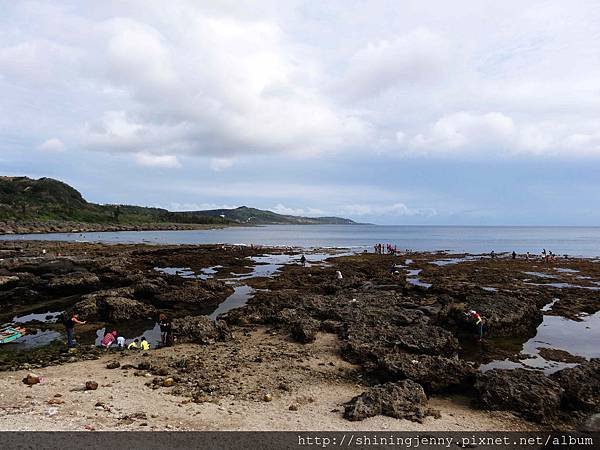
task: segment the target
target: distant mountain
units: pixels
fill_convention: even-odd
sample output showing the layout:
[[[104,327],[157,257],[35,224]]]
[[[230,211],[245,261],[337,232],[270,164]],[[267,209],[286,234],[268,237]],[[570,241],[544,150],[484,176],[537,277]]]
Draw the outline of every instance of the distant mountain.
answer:
[[[225,224],[230,222],[219,217],[202,216],[191,213],[174,213],[164,209],[124,205],[100,205],[87,202],[78,191],[65,183],[49,178],[31,179],[27,177],[0,177],[0,220],[29,221],[52,221],[56,222],[65,221],[102,224],[141,224],[164,223],[199,224]]]
[[[87,202],[77,190],[65,183],[49,178],[32,179],[27,177],[12,177],[0,176],[0,221],[51,221],[55,222],[66,221],[101,224],[152,224],[156,223],[197,224],[354,224],[352,220],[333,217],[310,218],[276,214],[274,212],[245,207],[204,211],[172,212],[165,209],[126,205],[101,205]]]
[[[219,217],[239,223],[258,224],[355,224],[357,223],[349,219],[336,217],[307,217],[288,215],[282,215],[269,211],[242,206],[234,209],[221,209],[197,211],[193,213],[205,216]]]

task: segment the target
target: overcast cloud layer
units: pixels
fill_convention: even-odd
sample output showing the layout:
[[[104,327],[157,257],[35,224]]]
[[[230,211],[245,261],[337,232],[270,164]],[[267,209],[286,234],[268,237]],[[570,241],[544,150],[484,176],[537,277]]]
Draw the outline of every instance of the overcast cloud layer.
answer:
[[[288,214],[341,215],[381,223],[499,224],[599,224],[600,211],[600,4],[596,1],[351,1],[165,1],[40,2],[0,0],[0,167],[4,174],[57,177],[74,184],[91,201],[156,205],[178,210],[247,204]]]

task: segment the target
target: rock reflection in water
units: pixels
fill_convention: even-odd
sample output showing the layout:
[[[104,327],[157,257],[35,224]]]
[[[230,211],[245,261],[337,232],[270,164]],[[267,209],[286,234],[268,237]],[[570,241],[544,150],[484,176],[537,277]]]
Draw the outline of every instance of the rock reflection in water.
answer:
[[[431,287],[433,285],[432,284],[421,281],[418,276],[422,270],[423,269],[408,269],[410,270],[406,270],[407,274],[407,276],[406,281],[412,285],[422,287],[427,289]]]
[[[58,319],[62,312],[63,311],[49,311],[42,313],[32,313],[25,315],[19,316],[15,316],[12,321],[14,323],[22,323],[24,324],[29,322],[36,321],[46,323],[55,323]]]
[[[493,361],[481,365],[480,370],[485,371],[497,368],[530,368],[540,369],[549,374],[566,367],[572,367],[574,364],[544,360],[539,354],[539,348],[548,348],[562,350],[576,356],[581,356],[588,359],[600,357],[600,348],[598,344],[600,340],[600,311],[592,315],[583,316],[580,322],[557,316],[545,315],[542,324],[537,328],[535,336],[523,342],[519,349],[513,348],[515,354],[521,353],[529,357],[520,361],[514,361],[506,359]],[[501,346],[501,341],[494,344]]]
[[[13,350],[25,350],[48,345],[57,339],[61,338],[62,334],[56,331],[50,330],[38,330],[34,333],[28,334],[8,344],[5,344],[5,348]]]
[[[227,312],[233,309],[241,307],[247,304],[248,300],[254,295],[255,290],[251,287],[247,285],[242,285],[234,288],[234,292],[217,307],[209,316],[211,319],[215,320],[218,316]]]

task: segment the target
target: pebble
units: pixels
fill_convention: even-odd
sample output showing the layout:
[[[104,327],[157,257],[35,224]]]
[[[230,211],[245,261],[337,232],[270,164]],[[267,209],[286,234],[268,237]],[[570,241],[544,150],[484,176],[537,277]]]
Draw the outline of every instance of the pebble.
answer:
[[[37,375],[31,373],[27,375],[23,380],[24,383],[31,386],[32,385],[37,384],[41,382],[41,378]]]

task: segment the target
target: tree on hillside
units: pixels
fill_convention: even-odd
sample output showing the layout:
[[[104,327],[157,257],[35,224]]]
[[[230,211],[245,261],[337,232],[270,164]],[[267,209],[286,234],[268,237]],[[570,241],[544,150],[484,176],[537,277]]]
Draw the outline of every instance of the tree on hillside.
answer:
[[[121,213],[120,206],[117,205],[113,210],[113,217],[116,222],[119,222],[119,220]]]

